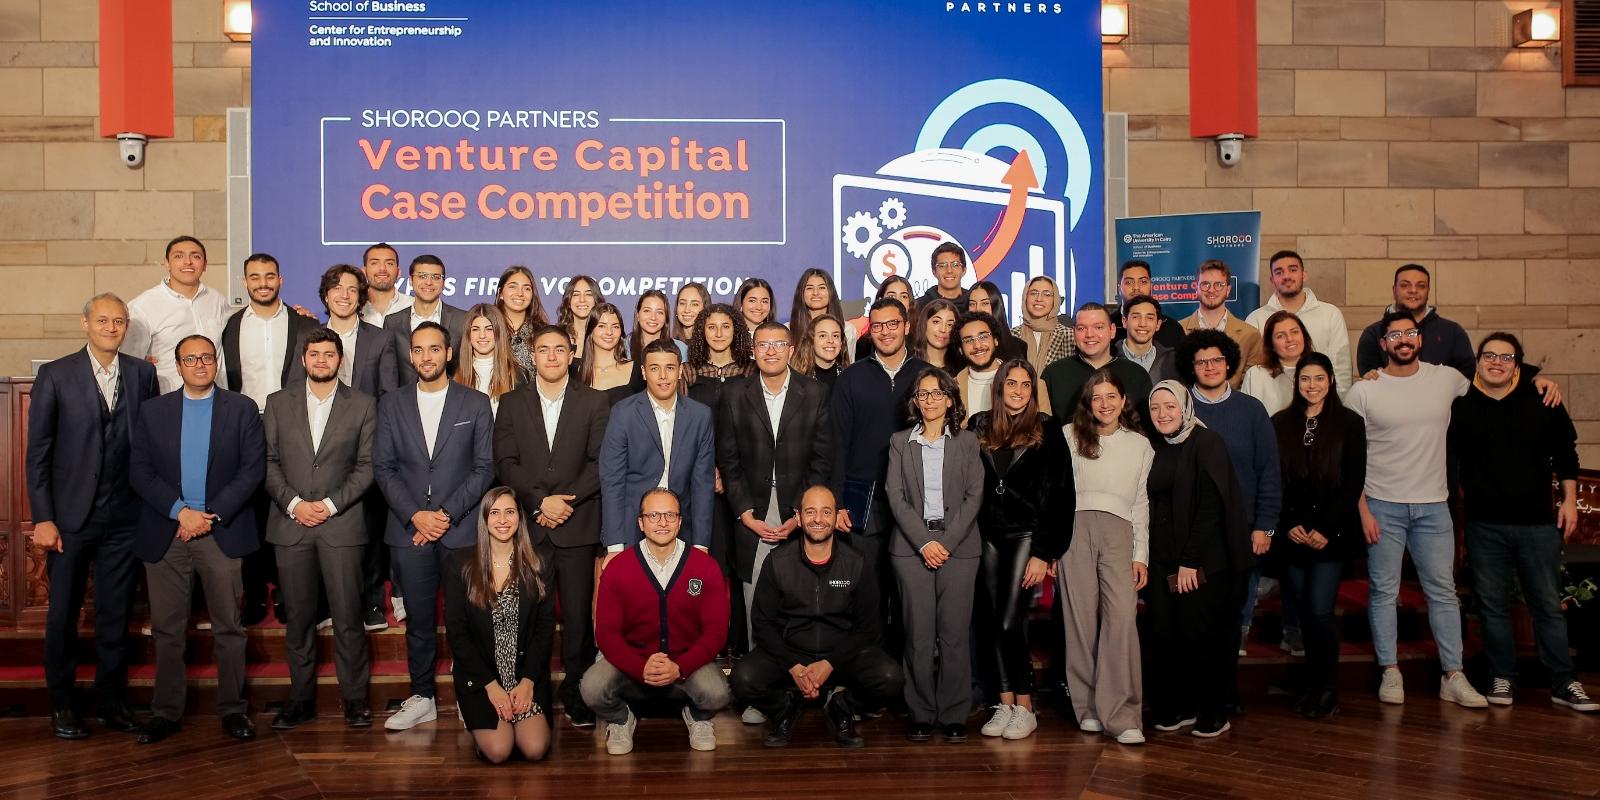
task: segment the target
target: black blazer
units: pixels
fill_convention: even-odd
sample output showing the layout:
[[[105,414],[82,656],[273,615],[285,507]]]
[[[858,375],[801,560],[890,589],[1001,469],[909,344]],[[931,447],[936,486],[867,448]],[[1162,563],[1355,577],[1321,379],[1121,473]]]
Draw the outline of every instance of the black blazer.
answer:
[[[396,353],[394,337],[391,333],[365,322],[358,323],[355,353],[344,353],[344,358],[353,360],[350,387],[370,396],[375,400],[400,385],[398,361],[402,358]],[[286,387],[302,381],[306,378],[301,359],[297,357],[292,360]],[[303,352],[303,337],[296,340],[295,353]]]
[[[215,388],[206,484],[207,510],[218,515],[210,533],[226,556],[238,559],[260,548],[255,515],[250,509],[251,500],[265,477],[266,445],[257,405],[243,394]],[[134,554],[147,563],[161,561],[175,537],[178,523],[169,515],[173,506],[181,497],[181,435],[184,389],[179,389],[147,401],[134,427],[129,481],[144,502],[134,545]]]
[[[294,366],[301,358],[303,336],[322,325],[315,319],[304,316],[286,305],[284,312],[287,316],[287,333],[284,344],[285,354],[280,381],[280,389],[290,385],[290,378]],[[222,335],[222,347],[228,387],[235,391],[243,391],[239,343],[240,331],[244,314],[253,313],[250,307],[246,306],[228,317]]]
[[[454,658],[453,677],[457,696],[481,695],[489,684],[499,679],[494,643],[494,629],[490,610],[475,606],[468,600],[464,570],[474,563],[478,549],[474,546],[450,552],[442,576],[445,593],[444,611],[447,640]],[[549,662],[555,623],[548,583],[542,596],[536,597],[531,587],[519,587],[517,651],[517,678],[534,681],[536,702],[548,713],[553,708],[549,690]]]
[[[722,475],[725,497],[735,517],[734,557],[741,577],[750,575],[759,539],[736,518],[752,508],[758,521],[766,518],[775,473],[780,516],[787,520],[799,506],[806,486],[828,482],[832,468],[832,429],[828,387],[791,369],[775,439],[759,373],[730,381],[721,393],[715,416],[718,466]]]
[[[54,522],[64,536],[78,531],[88,518],[99,481],[102,456],[101,409],[103,401],[93,373],[94,363],[85,348],[41,366],[33,385],[30,402],[26,461],[28,497],[34,522]],[[136,422],[145,402],[159,394],[154,366],[145,360],[118,353],[117,358],[123,395],[127,401],[130,450]]]
[[[1019,450],[1008,460],[979,445],[979,451],[984,470],[984,482],[978,521],[980,535],[986,541],[1001,541],[1027,535],[1031,536],[1031,554],[1048,562],[1060,557],[1070,545],[1075,504],[1075,486],[1070,455],[1061,424],[1048,414],[1039,413],[1043,437],[1038,445]],[[975,414],[969,421],[969,429],[979,436],[988,428],[993,416],[991,410]]]
[[[599,544],[601,528],[599,456],[611,410],[605,394],[569,377],[552,448],[547,443],[547,430],[535,380],[503,396],[494,426],[494,456],[499,480],[516,492],[517,498],[529,520],[528,529],[535,543],[569,547]],[[574,494],[572,516],[553,530],[535,522],[541,502],[550,494]]]
[[[417,375],[411,364],[410,359],[413,307],[408,307],[385,317],[383,326],[394,338],[401,384],[410,383],[417,381]],[[453,377],[462,356],[461,348],[467,321],[466,311],[444,303],[441,298],[441,322],[448,332],[452,356],[447,364],[447,373]]]

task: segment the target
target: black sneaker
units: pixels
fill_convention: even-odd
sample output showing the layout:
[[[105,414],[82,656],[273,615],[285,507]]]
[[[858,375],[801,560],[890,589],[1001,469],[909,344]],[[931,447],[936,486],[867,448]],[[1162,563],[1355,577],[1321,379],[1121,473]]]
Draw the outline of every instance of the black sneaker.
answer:
[[[1308,719],[1321,719],[1329,717],[1337,713],[1340,709],[1337,691],[1330,687],[1316,690],[1300,713]]]
[[[567,706],[564,710],[564,714],[572,725],[577,728],[593,728],[596,724],[596,720],[592,711],[584,705],[577,704]]]
[[[1201,738],[1214,738],[1230,730],[1231,726],[1225,716],[1217,717],[1201,717],[1194,728],[1190,731],[1191,735]]]
[[[907,725],[906,737],[909,741],[916,742],[925,742],[931,739],[933,734],[934,728],[932,724],[912,722]]]
[[[1587,713],[1592,713],[1600,710],[1600,704],[1590,699],[1581,683],[1577,681],[1572,681],[1563,689],[1552,691],[1551,700],[1554,705],[1569,708],[1576,711]]]
[[[1494,676],[1491,680],[1489,691],[1483,694],[1487,702],[1493,705],[1510,706],[1514,701],[1513,684],[1508,678]]]
[[[365,631],[370,632],[382,631],[387,629],[388,625],[385,615],[380,607],[374,607],[366,611],[363,622],[363,627]]]
[[[955,723],[940,726],[941,734],[946,742],[955,743],[961,743],[967,741],[967,731],[965,724]]]
[[[1192,716],[1185,717],[1179,714],[1172,714],[1161,718],[1154,725],[1155,730],[1163,732],[1173,732],[1178,731],[1185,727],[1193,726],[1196,722],[1196,718]]]

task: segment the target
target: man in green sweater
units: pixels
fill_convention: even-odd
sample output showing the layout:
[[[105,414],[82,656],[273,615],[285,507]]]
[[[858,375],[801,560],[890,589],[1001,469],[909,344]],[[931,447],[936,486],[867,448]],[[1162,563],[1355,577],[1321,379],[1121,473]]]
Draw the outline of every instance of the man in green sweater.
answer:
[[[1076,353],[1051,363],[1044,371],[1041,377],[1054,417],[1063,423],[1071,420],[1084,386],[1090,376],[1101,368],[1108,368],[1123,384],[1128,402],[1138,410],[1141,421],[1148,428],[1147,404],[1152,385],[1149,375],[1141,366],[1115,354],[1112,347],[1116,332],[1107,306],[1090,301],[1078,307],[1074,319]]]

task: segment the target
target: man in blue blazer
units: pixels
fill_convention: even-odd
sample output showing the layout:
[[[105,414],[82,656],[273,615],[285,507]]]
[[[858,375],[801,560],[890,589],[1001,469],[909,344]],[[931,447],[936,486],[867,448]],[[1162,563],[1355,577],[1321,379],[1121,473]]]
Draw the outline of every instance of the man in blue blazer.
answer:
[[[672,339],[659,339],[647,345],[640,357],[647,390],[622,400],[613,407],[600,455],[602,499],[602,542],[606,547],[606,562],[626,548],[637,543],[641,535],[634,518],[645,492],[658,486],[669,488],[682,499],[683,539],[692,545],[706,551],[711,541],[715,475],[715,445],[713,416],[709,407],[679,394],[681,357]]]
[[[244,696],[246,633],[239,616],[243,591],[241,561],[261,545],[250,501],[265,475],[265,441],[256,403],[244,395],[216,387],[217,351],[215,343],[203,335],[191,335],[179,341],[174,354],[183,388],[145,402],[134,427],[129,481],[143,503],[133,552],[145,563],[158,672],[151,704],[153,716],[138,739],[141,744],[159,743],[177,730],[184,710],[186,687],[185,649],[193,580],[199,575],[211,621],[217,677],[217,702],[224,730],[237,739],[252,739],[256,732]]]
[[[85,348],[42,366],[33,384],[29,414],[27,461],[27,486],[34,524],[33,542],[46,553],[50,592],[45,635],[45,674],[52,705],[52,729],[62,739],[82,739],[89,734],[71,700],[76,671],[77,627],[91,563],[95,577],[96,700],[102,726],[127,733],[139,729],[125,703],[127,619],[135,585],[134,531],[140,504],[127,479],[133,423],[146,400],[158,395],[155,369],[148,361],[117,353],[129,327],[127,305],[114,294],[101,294],[85,303],[81,323],[89,341]]]
[[[494,482],[493,419],[489,397],[447,377],[446,366],[452,357],[448,330],[432,321],[422,323],[409,335],[411,363],[419,381],[386,394],[379,402],[377,432],[373,456],[375,479],[389,507],[383,541],[390,549],[408,605],[406,640],[412,694],[384,724],[388,730],[403,730],[436,718],[437,599],[449,551],[477,544],[480,500]]]

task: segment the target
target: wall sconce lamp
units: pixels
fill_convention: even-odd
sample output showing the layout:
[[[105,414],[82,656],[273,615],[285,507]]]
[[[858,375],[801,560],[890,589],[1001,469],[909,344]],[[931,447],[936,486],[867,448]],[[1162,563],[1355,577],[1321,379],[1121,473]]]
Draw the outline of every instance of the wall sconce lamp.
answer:
[[[232,42],[247,43],[251,41],[252,25],[253,20],[250,0],[223,0],[223,32]]]
[[[1514,15],[1512,22],[1512,43],[1514,47],[1525,48],[1539,48],[1559,42],[1561,26],[1559,9],[1555,8],[1525,10]]]
[[[1101,10],[1101,22],[1102,44],[1117,44],[1125,40],[1129,35],[1129,8],[1126,2],[1103,2]]]

